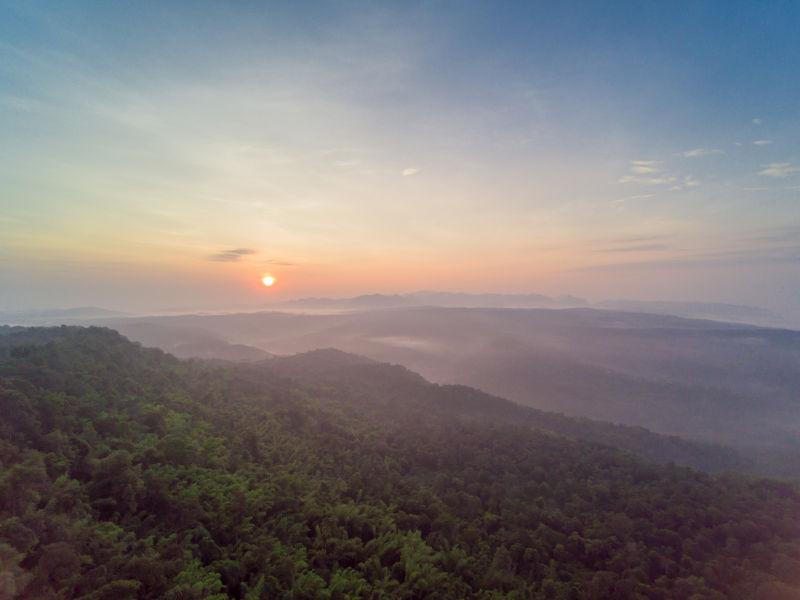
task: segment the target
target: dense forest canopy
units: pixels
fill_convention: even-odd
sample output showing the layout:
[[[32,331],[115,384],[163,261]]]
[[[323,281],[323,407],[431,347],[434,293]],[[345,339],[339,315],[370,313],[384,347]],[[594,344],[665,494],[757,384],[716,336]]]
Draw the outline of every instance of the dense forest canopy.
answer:
[[[62,327],[49,329],[0,328],[0,598],[335,599],[377,598],[800,599],[800,493],[793,484],[730,475],[716,476],[679,466],[649,463],[609,446],[596,429],[588,441],[573,429],[569,439],[507,407],[508,418],[488,418],[481,406],[490,398],[463,387],[432,387],[409,372],[377,364],[352,362],[330,353],[244,365],[180,361],[160,351],[144,349],[107,329]]]

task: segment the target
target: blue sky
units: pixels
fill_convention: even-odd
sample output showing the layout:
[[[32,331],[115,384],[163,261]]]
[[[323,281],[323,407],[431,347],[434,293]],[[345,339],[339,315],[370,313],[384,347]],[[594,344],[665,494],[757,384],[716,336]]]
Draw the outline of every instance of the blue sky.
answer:
[[[0,2],[0,308],[85,304],[137,309],[258,303],[285,296],[441,289],[573,293],[594,298],[688,299],[753,303],[800,316],[800,4],[795,2],[367,3],[232,3]],[[280,282],[267,295],[256,283],[265,271]]]

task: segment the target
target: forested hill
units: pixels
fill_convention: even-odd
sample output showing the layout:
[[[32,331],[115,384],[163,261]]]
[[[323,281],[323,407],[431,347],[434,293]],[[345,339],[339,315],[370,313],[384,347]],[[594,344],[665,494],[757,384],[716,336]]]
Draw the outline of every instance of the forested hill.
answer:
[[[362,410],[368,412],[377,405],[381,407],[383,418],[388,407],[425,412],[437,412],[441,418],[457,418],[486,423],[526,425],[573,439],[597,443],[628,451],[651,462],[672,462],[712,472],[731,470],[800,480],[800,465],[795,461],[778,461],[775,456],[741,451],[735,448],[654,433],[644,428],[616,424],[533,409],[467,386],[434,384],[402,366],[382,363],[333,349],[323,349],[285,357],[276,357],[259,365],[259,370],[244,365],[238,370],[241,380],[268,377],[272,374],[288,376],[305,385],[323,386],[316,394],[336,395],[342,402],[359,402]]]
[[[508,422],[453,417],[447,410],[428,410],[419,399],[365,392],[364,379],[349,383],[310,373],[305,383],[301,364],[286,369],[182,362],[157,350],[145,350],[107,329],[0,329],[0,598],[251,598],[548,598],[695,598],[800,599],[800,492],[787,483],[713,476],[680,467],[651,465],[601,445],[575,441]],[[461,404],[463,388],[443,388]]]

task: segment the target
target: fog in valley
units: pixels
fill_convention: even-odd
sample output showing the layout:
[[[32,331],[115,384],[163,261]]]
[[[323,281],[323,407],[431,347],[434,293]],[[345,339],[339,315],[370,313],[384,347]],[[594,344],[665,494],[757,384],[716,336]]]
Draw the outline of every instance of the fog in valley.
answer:
[[[800,405],[796,399],[800,383],[800,332],[790,329],[679,316],[667,313],[769,322],[778,316],[746,306],[685,303],[604,303],[598,309],[575,297],[429,294],[389,296],[375,295],[337,300],[318,298],[287,302],[283,309],[248,313],[124,316],[101,310],[16,314],[16,320],[51,324],[65,322],[109,327],[146,346],[157,347],[183,358],[269,363],[279,357],[331,348],[376,361],[400,365],[436,383],[464,385],[541,410],[647,429],[654,432],[745,450],[766,463],[768,469],[800,472]],[[527,304],[550,308],[518,308]]]

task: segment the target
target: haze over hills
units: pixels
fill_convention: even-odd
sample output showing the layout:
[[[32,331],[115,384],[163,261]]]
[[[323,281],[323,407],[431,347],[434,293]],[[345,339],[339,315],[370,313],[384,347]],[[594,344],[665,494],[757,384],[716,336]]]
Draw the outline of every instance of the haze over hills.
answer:
[[[179,358],[217,359],[235,361],[253,361],[262,360],[271,356],[268,352],[247,345],[227,342],[219,336],[200,328],[173,326],[166,326],[145,321],[136,321],[120,328],[125,330],[130,338],[146,346],[159,348]]]
[[[9,325],[22,324],[54,324],[75,322],[87,319],[98,318],[125,317],[127,313],[92,306],[61,309],[54,308],[50,309],[0,311],[0,323]]]
[[[271,372],[324,386],[334,385],[350,397],[400,404],[414,404],[422,410],[439,407],[453,415],[483,423],[499,423],[529,426],[573,439],[602,444],[624,450],[648,460],[658,462],[672,462],[710,471],[737,471],[800,479],[800,452],[761,452],[688,440],[675,436],[658,435],[644,428],[618,425],[602,421],[565,416],[561,413],[538,410],[464,386],[431,384],[419,375],[401,366],[377,362],[367,358],[333,349],[323,349],[287,356],[277,356],[258,365]]]
[[[147,311],[137,316],[174,315],[193,313],[208,314],[222,314],[236,312],[257,312],[265,310],[294,311],[344,311],[420,307],[479,308],[574,308],[581,307],[677,316],[776,327],[800,327],[800,322],[794,322],[764,308],[736,304],[681,301],[607,300],[592,302],[572,295],[550,296],[534,293],[522,294],[421,291],[404,294],[367,294],[349,297],[306,297],[270,303],[265,306],[240,306],[225,310],[198,310],[178,309]],[[0,324],[54,324],[78,322],[85,319],[136,316],[135,314],[95,307],[75,307],[77,308],[0,311]]]
[[[582,304],[581,299],[566,297],[555,299],[539,295],[424,293],[388,296],[378,294],[337,300],[319,299],[298,300],[279,312],[128,317],[100,309],[32,312],[27,316],[35,322],[99,323],[109,325],[135,340],[184,357],[257,360],[276,354],[289,354],[330,347],[388,362],[401,364],[435,382],[465,384],[540,409],[647,428],[653,431],[717,443],[791,451],[800,450],[800,408],[795,398],[800,380],[800,332],[647,313],[614,311],[611,306],[630,306],[626,301],[608,302],[605,309],[579,308],[562,309],[486,308],[484,304]],[[743,318],[753,314],[767,319],[767,312],[748,307],[686,303],[639,303],[631,305],[638,310],[653,308],[676,312],[725,313]],[[472,306],[468,307],[436,307],[436,303]]]
[[[292,308],[346,308],[355,309],[388,308],[420,306],[485,307],[531,308],[536,307],[565,307],[584,306],[588,304],[586,300],[572,296],[551,297],[539,294],[485,294],[426,291],[414,292],[416,293],[388,295],[384,294],[371,294],[342,298],[302,298],[274,304],[274,306]]]
[[[717,303],[666,301],[608,300],[592,304],[592,308],[607,308],[613,310],[671,315],[689,318],[705,319],[775,327],[792,327],[797,329],[800,325],[800,321],[787,319],[776,313],[762,308],[750,306],[724,303]]]
[[[400,364],[435,382],[467,385],[535,408],[612,423],[618,423],[723,446],[741,448],[767,472],[780,472],[779,463],[800,457],[800,410],[794,393],[800,383],[800,332],[645,313],[584,308],[562,309],[455,308],[414,305],[421,301],[461,304],[544,302],[543,296],[428,294],[393,296],[371,295],[329,303],[326,299],[304,300],[292,306],[312,311],[205,314],[87,319],[82,322],[103,323],[148,346],[156,346],[179,357],[248,361],[330,347],[385,362]],[[758,311],[729,305],[707,306],[743,315]],[[413,306],[385,308],[406,301]],[[663,303],[664,310],[674,308],[673,303]]]
[[[539,295],[424,293],[388,296],[378,294],[337,300],[305,298],[285,306],[285,312],[165,315],[147,317],[117,316],[101,309],[34,312],[30,318],[72,323],[98,323],[111,326],[132,339],[180,357],[248,361],[330,347],[406,367],[435,382],[466,385],[545,411],[644,428],[660,433],[743,449],[773,466],[800,451],[800,411],[795,391],[800,385],[800,332],[639,312],[614,311],[611,305],[629,305],[623,301],[609,302],[603,310],[588,308],[553,309],[487,308],[484,304],[583,304],[577,297],[554,299]],[[767,314],[751,307],[689,303],[658,303],[658,309],[725,313],[742,317]],[[472,307],[432,307],[435,302]],[[651,303],[634,303],[638,311],[650,307]]]
[[[800,378],[800,332],[669,316],[581,308],[564,310],[412,307],[327,314],[294,314],[275,312],[221,315],[190,315],[101,321],[136,340],[138,324],[201,330],[229,343],[242,344],[279,355],[332,347],[382,361],[401,364],[435,382],[465,384],[539,409],[644,427],[657,431],[720,443],[791,449],[797,449],[800,408],[795,400]]]

